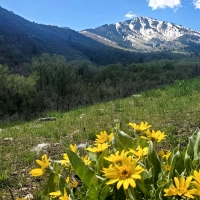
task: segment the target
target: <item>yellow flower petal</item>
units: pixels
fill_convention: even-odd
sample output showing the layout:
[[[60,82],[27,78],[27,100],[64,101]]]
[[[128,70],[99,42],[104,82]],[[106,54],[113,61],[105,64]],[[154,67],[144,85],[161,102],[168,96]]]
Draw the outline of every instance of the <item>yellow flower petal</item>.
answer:
[[[37,176],[35,177],[43,175],[45,173],[45,169],[41,168],[34,168],[36,169],[32,169],[29,173],[30,174],[33,176]]]
[[[49,193],[50,196],[52,196],[52,198],[56,198],[62,195],[61,191],[57,190],[59,191]]]

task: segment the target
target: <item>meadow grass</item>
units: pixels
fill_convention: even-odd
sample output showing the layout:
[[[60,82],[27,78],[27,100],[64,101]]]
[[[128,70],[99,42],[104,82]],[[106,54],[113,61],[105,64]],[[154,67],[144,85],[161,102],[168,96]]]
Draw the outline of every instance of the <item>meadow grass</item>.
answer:
[[[31,169],[36,167],[35,160],[38,159],[45,153],[52,158],[61,159],[65,149],[63,142],[66,144],[77,144],[85,143],[90,144],[94,139],[96,134],[105,130],[109,133],[111,133],[116,124],[120,124],[121,130],[131,134],[131,129],[126,125],[130,122],[139,123],[142,121],[146,121],[153,125],[153,129],[159,129],[165,132],[168,136],[166,142],[162,143],[162,147],[169,149],[178,145],[183,148],[187,142],[189,137],[200,125],[200,120],[199,116],[200,108],[200,77],[188,80],[177,81],[172,85],[162,87],[133,95],[127,98],[114,100],[109,102],[99,103],[89,107],[82,107],[66,113],[58,112],[48,112],[42,117],[55,117],[56,121],[36,123],[37,119],[30,122],[10,123],[1,125],[0,140],[1,145],[0,150],[0,199],[11,199],[10,190],[15,197],[29,193],[33,193],[36,199],[40,199],[43,189],[43,178],[33,178],[28,174]],[[42,143],[49,143],[48,148],[38,152],[32,151],[32,149]]]

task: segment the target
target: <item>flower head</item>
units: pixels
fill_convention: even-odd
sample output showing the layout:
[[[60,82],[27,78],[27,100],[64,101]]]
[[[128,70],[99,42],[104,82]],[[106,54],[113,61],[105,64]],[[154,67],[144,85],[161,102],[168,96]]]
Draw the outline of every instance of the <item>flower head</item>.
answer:
[[[107,148],[109,147],[107,146],[111,146],[107,144],[109,143],[104,143],[102,144],[98,144],[97,147],[92,147],[94,148],[88,147],[86,150],[96,153],[102,152]]]
[[[32,169],[29,173],[30,174],[33,176],[37,177],[38,176],[43,176],[41,175],[45,174],[45,169],[41,168],[34,168],[36,169]]]
[[[148,140],[148,142],[153,141],[161,142],[164,138],[165,139],[166,136],[164,132],[161,132],[159,129],[158,131],[152,130],[153,131],[148,130],[146,131],[145,132],[146,136],[139,136],[142,138],[146,140]]]
[[[163,165],[163,167],[165,171],[169,171],[171,167],[170,165],[166,164],[167,165]]]
[[[168,160],[169,156],[171,155],[171,151],[169,149],[166,153],[162,148],[158,153],[158,156],[162,158],[162,160]]]
[[[195,170],[194,169],[194,174],[193,178],[196,180],[192,182],[195,183],[195,182],[199,184],[200,184],[200,169],[199,172]]]
[[[70,188],[76,188],[78,185],[78,183],[75,179],[71,178],[68,176],[66,180],[67,183],[69,184]]]
[[[44,169],[45,168],[47,168],[50,164],[49,160],[51,159],[48,159],[46,154],[45,153],[42,157],[42,160],[36,160],[36,162],[39,166],[40,164],[40,167]]]
[[[124,149],[120,154],[119,151],[115,152],[115,154],[111,154],[107,157],[105,157],[103,158],[113,163],[114,164],[116,164],[121,165],[123,157],[127,155],[128,153],[129,152],[125,152]]]
[[[76,144],[74,145],[70,144],[70,148],[72,152],[73,151],[75,154],[77,150]]]
[[[103,172],[105,177],[111,179],[105,184],[110,185],[108,184],[113,184],[117,182],[117,189],[119,189],[123,184],[123,188],[127,190],[130,184],[133,188],[136,187],[135,179],[141,179],[141,177],[139,174],[143,172],[144,170],[139,164],[138,166],[136,160],[132,160],[131,156],[127,157],[125,154],[122,158],[121,166],[116,164],[113,166],[109,166],[109,168],[103,168],[102,172]]]
[[[63,155],[63,160],[60,160],[61,164],[67,168],[68,168],[72,165],[70,165],[70,161],[68,156],[65,152]]]
[[[61,191],[57,190],[59,191],[49,193],[49,195],[53,198],[58,198],[59,196],[59,200],[69,200],[69,198],[66,191],[66,188],[64,188],[64,194],[62,195]]]
[[[163,195],[166,196],[183,196],[188,197],[193,199],[195,194],[196,194],[196,189],[189,189],[190,184],[193,177],[191,176],[190,176],[185,180],[184,176],[180,176],[182,177],[179,179],[176,177],[174,177],[174,179],[175,185],[172,185],[172,187],[168,189],[164,189],[165,194]]]
[[[50,165],[50,161],[49,160],[51,159],[48,159],[46,154],[43,155],[41,160],[36,160],[36,163],[42,168],[36,168],[30,171],[29,174],[31,174],[33,176],[40,176],[44,174],[45,173],[45,169]]]
[[[108,142],[108,143],[111,142],[114,135],[114,133],[111,133],[109,136],[106,131],[102,131],[102,133],[101,131],[99,135],[96,135],[97,139],[96,137],[95,144],[94,145],[102,144]]]
[[[88,159],[88,155],[84,155],[86,156],[82,157],[82,159],[85,164],[86,165],[90,165],[91,161]]]
[[[196,191],[196,195],[200,196],[200,169],[199,172],[195,170],[194,172],[194,176],[193,177],[195,181],[192,181],[192,182],[195,186],[197,189]]]
[[[141,158],[142,158],[147,155],[148,151],[148,147],[143,148],[139,145],[137,148],[137,151],[136,151],[132,149],[130,149],[131,154],[132,153],[140,159]]]
[[[53,198],[56,198],[62,195],[61,191],[59,190],[55,191],[57,192],[52,192],[48,194]]]
[[[149,129],[151,127],[153,127],[147,123],[149,122],[142,122],[138,125],[134,123],[130,123],[127,125],[129,125],[133,128],[134,128],[135,131],[143,131]]]

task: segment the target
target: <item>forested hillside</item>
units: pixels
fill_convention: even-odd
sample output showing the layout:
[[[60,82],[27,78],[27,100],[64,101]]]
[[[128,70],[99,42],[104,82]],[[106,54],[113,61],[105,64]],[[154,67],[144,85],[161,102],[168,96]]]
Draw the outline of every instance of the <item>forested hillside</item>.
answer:
[[[28,21],[17,15],[0,7],[0,64],[5,64],[17,71],[20,67],[23,62],[30,62],[33,56],[39,56],[43,53],[56,54],[65,56],[66,60],[88,60],[99,65],[105,65],[114,63],[118,62],[125,63],[129,63],[145,61],[149,61],[153,59],[158,59],[169,58],[169,59],[185,57],[185,55],[181,54],[174,54],[167,51],[161,52],[156,52],[152,53],[150,52],[145,54],[136,52],[132,52],[108,46],[96,41],[81,34],[69,28],[63,28],[55,26],[38,24],[33,22]]]
[[[28,120],[40,113],[50,110],[68,111],[78,107],[91,105],[96,102],[105,101],[109,101],[113,99],[126,97],[139,92],[160,86],[172,83],[176,80],[186,79],[200,74],[200,65],[197,64],[197,60],[157,60],[149,62],[126,64],[127,65],[119,63],[101,66],[97,66],[88,61],[74,61],[68,62],[64,56],[43,54],[39,57],[33,58],[31,63],[27,63],[22,66],[22,73],[20,74],[11,72],[8,67],[4,65],[0,65],[0,115],[1,119],[17,120],[21,118]]]

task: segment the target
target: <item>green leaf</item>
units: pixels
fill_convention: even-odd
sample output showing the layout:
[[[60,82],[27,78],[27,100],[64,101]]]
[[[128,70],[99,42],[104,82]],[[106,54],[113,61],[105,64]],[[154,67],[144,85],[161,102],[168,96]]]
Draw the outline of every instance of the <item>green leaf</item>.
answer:
[[[101,181],[98,179],[93,179],[91,183],[91,187],[87,190],[85,198],[82,200],[98,200],[99,198],[99,196],[101,188],[102,181]]]
[[[173,157],[172,155],[171,167],[170,165],[169,175],[169,179],[172,179],[173,176],[175,171],[175,168],[177,160],[180,156],[180,152],[179,151],[177,152],[176,153]]]
[[[116,186],[114,189],[114,200],[125,200],[126,198],[126,196],[124,192],[124,188],[121,186],[118,190]]]
[[[148,149],[147,160],[149,163],[151,167],[152,171],[153,179],[153,183],[156,188],[157,186],[158,176],[161,171],[161,163],[155,151],[153,146],[153,142],[150,142]]]
[[[103,166],[104,168],[105,166],[106,159],[105,161],[104,157],[107,157],[108,153],[108,148],[104,150],[100,156],[97,162],[97,170],[99,174],[101,169],[102,171]]]
[[[127,198],[131,200],[137,200],[134,189],[133,187],[132,190],[129,188],[128,189],[123,191],[125,192]]]
[[[94,178],[95,179],[96,179],[95,175],[95,171],[92,170],[89,166],[85,165],[81,158],[78,157],[74,152],[69,149],[66,149],[66,152],[69,158],[71,164],[75,172],[87,187],[90,188],[91,184]]]
[[[146,186],[142,180],[137,180],[136,184],[141,191],[142,191],[144,195],[149,196],[149,192],[147,188],[146,187]]]
[[[186,159],[190,158],[191,160],[191,161],[199,159],[200,155],[200,131],[197,127],[197,129],[189,139],[189,143],[188,143],[186,152],[185,156],[185,160]]]
[[[164,197],[164,190],[165,188],[169,188],[172,183],[172,180],[169,181],[165,183],[165,184],[161,186],[156,189],[155,195],[153,199],[157,200],[161,200],[168,199],[168,197]]]
[[[57,190],[58,180],[58,175],[53,172],[52,172],[49,177],[49,179],[47,183],[47,185],[44,192],[42,200],[49,200],[49,193],[51,192],[55,192]]]
[[[99,188],[98,190],[95,186],[91,186],[87,192],[86,191],[86,195],[83,200],[98,200],[99,192]]]
[[[64,192],[64,188],[66,188],[66,191],[69,197],[69,193],[72,200],[75,200],[75,198],[72,191],[74,190],[71,190],[70,186],[69,186],[63,176],[59,176],[59,181],[58,185],[59,189],[63,194]]]
[[[116,150],[121,151],[123,150],[127,151],[130,149],[128,148],[132,148],[136,149],[138,145],[138,142],[136,138],[133,138],[128,135],[122,131],[118,131],[115,135],[113,140],[114,142],[114,148],[115,146]]]
[[[110,190],[110,188],[107,184],[102,190],[100,196],[100,200],[106,200],[107,196],[109,196]]]

